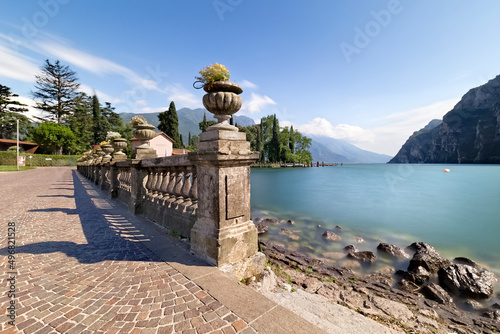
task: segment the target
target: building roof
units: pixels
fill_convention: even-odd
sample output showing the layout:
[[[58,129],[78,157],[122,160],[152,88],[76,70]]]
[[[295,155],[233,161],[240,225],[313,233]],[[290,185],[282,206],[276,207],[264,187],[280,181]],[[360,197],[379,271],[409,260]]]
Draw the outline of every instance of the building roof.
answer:
[[[34,153],[39,146],[37,143],[27,142],[23,141],[19,141],[19,145],[23,148],[25,152],[30,153]],[[17,140],[5,139],[0,139],[0,151],[5,150],[6,150],[11,146],[13,146],[17,144]]]
[[[173,149],[172,151],[172,155],[182,155],[186,154],[190,152],[190,150],[186,149]]]

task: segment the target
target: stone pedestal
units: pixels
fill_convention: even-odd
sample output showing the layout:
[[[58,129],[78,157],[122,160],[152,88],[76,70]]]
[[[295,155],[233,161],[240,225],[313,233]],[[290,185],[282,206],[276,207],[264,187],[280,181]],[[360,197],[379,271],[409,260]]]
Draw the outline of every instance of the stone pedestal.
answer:
[[[230,266],[240,263],[245,263],[255,257],[259,263],[257,267],[262,263],[262,271],[264,263],[261,256],[257,256],[258,246],[257,230],[250,218],[250,165],[258,159],[259,153],[250,151],[250,143],[246,141],[246,134],[238,132],[236,127],[227,128],[221,129],[210,129],[200,135],[197,152],[189,153],[189,159],[197,166],[199,207],[198,208],[198,218],[191,231],[191,249],[194,253],[219,267]],[[254,274],[245,273],[240,275],[248,277]]]
[[[157,158],[157,151],[150,147],[145,145],[141,145],[136,148],[135,155],[134,159],[140,160],[144,159]]]

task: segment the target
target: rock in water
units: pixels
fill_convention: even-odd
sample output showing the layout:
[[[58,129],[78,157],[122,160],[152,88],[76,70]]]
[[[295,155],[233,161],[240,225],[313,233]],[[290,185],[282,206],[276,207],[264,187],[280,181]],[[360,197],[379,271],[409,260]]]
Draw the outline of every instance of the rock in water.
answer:
[[[322,236],[326,239],[329,240],[340,240],[341,238],[340,236],[331,231],[328,231],[328,230],[324,232]]]
[[[385,243],[380,243],[377,247],[378,252],[379,251],[384,252],[396,258],[401,259],[409,259],[410,257],[402,248],[392,245]]]
[[[260,223],[258,224],[256,224],[256,229],[257,227],[258,234],[262,234],[268,232],[268,226],[264,224]]]
[[[496,276],[491,272],[483,268],[478,268],[464,264],[454,264],[441,269],[438,273],[440,283],[450,289],[454,294],[469,296],[467,297],[482,299],[492,297],[494,284],[497,282]]]
[[[422,267],[431,273],[436,273],[442,268],[449,266],[451,263],[450,261],[440,256],[440,254],[431,246],[426,243],[421,242],[414,243],[407,248],[416,252],[410,262],[408,269],[408,272],[417,272],[418,267]]]
[[[344,248],[344,251],[348,252],[347,253],[347,257],[351,258],[367,263],[371,263],[375,262],[376,258],[376,256],[373,252],[369,251],[358,251],[353,245],[349,245]]]

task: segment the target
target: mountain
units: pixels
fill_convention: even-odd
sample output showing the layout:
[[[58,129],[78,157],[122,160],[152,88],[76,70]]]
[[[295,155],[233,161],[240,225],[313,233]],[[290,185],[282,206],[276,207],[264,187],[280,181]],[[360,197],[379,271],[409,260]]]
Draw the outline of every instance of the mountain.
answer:
[[[334,162],[343,163],[387,163],[391,158],[391,156],[363,150],[345,141],[323,136],[318,136],[306,134],[306,136],[312,139],[310,151],[313,159],[313,161],[322,161],[330,163],[336,163]]]
[[[406,142],[395,157],[389,163],[477,163],[481,164],[500,163],[500,75],[481,86],[469,90],[455,106],[452,110],[445,114],[441,123],[434,120],[422,129],[414,133]]]
[[[192,135],[200,135],[199,123],[203,120],[203,115],[206,114],[207,120],[216,120],[210,112],[202,108],[195,109],[183,108],[177,111],[179,122],[179,133],[182,134],[184,142],[187,144],[189,133]],[[158,127],[159,123],[158,116],[159,112],[154,113],[141,113],[137,114],[131,113],[119,113],[120,116],[127,124],[133,116],[141,115],[146,119],[148,123]],[[256,123],[250,117],[234,115],[234,123],[243,126],[248,126]]]

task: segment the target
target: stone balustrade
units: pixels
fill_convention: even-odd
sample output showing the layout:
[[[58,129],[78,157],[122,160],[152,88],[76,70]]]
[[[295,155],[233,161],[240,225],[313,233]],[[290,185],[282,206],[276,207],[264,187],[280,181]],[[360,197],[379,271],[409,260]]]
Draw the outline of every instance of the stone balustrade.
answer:
[[[90,156],[80,160],[77,166],[79,172],[97,185],[111,197],[119,200],[127,205],[130,212],[141,215],[168,229],[172,235],[177,235],[190,239],[192,251],[209,262],[220,267],[229,266],[236,276],[240,278],[252,276],[262,270],[265,259],[257,250],[257,233],[254,225],[250,218],[250,165],[258,158],[258,153],[250,151],[244,133],[229,131],[221,132],[213,131],[202,135],[197,152],[177,156],[143,159],[113,160],[109,161]]]

